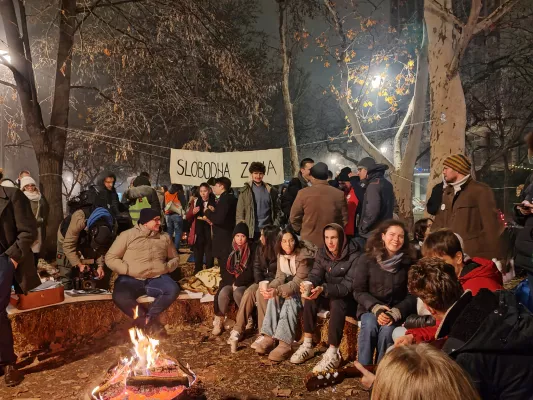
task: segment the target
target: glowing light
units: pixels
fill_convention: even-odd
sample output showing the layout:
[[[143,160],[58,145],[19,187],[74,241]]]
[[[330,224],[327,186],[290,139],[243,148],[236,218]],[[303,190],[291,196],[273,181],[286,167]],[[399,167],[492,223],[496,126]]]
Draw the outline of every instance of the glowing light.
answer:
[[[377,75],[373,77],[371,84],[372,88],[375,89],[379,88],[381,85],[383,80],[381,76],[379,75]]]
[[[385,146],[381,146],[380,151],[383,155],[384,154],[387,152],[388,148]]]

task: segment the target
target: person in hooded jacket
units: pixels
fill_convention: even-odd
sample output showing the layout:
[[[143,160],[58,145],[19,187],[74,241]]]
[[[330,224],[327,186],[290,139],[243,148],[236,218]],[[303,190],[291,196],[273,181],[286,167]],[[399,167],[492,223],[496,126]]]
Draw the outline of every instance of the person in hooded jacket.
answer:
[[[328,332],[328,341],[329,347],[322,359],[313,369],[315,373],[338,368],[341,360],[339,348],[342,339],[346,316],[350,315],[355,317],[357,306],[352,295],[352,275],[361,255],[360,249],[356,242],[348,240],[342,227],[336,224],[329,224],[324,229],[323,233],[325,245],[317,253],[313,268],[306,281],[311,282],[313,286],[311,294],[306,296],[305,284],[300,284],[300,291],[304,300],[305,298],[303,315],[304,323],[304,342],[292,356],[290,361],[295,364],[300,364],[313,357],[315,353],[312,340],[317,321],[317,313],[320,308],[330,309],[330,316]]]
[[[228,313],[230,304],[232,300],[236,303],[237,307],[239,307],[244,293],[248,287],[254,283],[253,266],[253,262],[256,247],[252,240],[249,240],[249,229],[245,222],[240,222],[235,227],[233,233],[232,250],[227,259],[225,264],[220,266],[221,280],[215,299],[218,304],[218,312],[214,317],[212,334],[215,336],[221,335],[224,329],[224,320]]]
[[[389,166],[382,164],[377,164],[374,159],[367,157],[360,160],[357,167],[358,168],[361,185],[365,190],[358,227],[359,236],[366,241],[370,236],[372,231],[383,221],[393,218],[393,213],[395,202],[395,198],[392,184],[383,176]]]
[[[358,344],[358,361],[364,365],[374,364],[373,359],[374,351],[377,350],[377,363],[381,360],[387,349],[393,344],[392,335],[393,330],[408,316],[416,312],[416,298],[409,294],[407,287],[407,278],[409,269],[415,256],[408,239],[408,233],[403,223],[396,220],[388,220],[381,223],[373,232],[366,245],[366,251],[360,259],[353,276],[353,295],[358,304],[357,316],[361,323]]]
[[[276,251],[278,258],[276,277],[268,286],[267,290],[260,290],[261,295],[268,301],[265,317],[261,329],[262,336],[256,341],[255,348],[256,353],[262,355],[269,354],[270,361],[279,362],[288,359],[292,351],[291,345],[295,337],[298,324],[298,313],[302,306],[300,295],[300,285],[307,277],[314,263],[317,249],[312,243],[299,240],[297,235],[289,228],[285,228],[278,236]]]
[[[483,288],[495,291],[503,289],[503,280],[502,275],[493,261],[477,257],[469,258],[463,251],[459,237],[449,229],[442,229],[430,234],[426,239],[423,245],[422,250],[424,257],[435,257],[443,260],[447,263],[453,266],[460,283],[464,291],[470,290],[474,296]],[[409,316],[406,321],[405,328],[411,328],[405,331],[404,335],[412,335],[412,337],[402,338],[401,341],[415,342],[417,343],[434,340],[440,321],[435,321],[431,316],[432,322],[428,321],[428,316],[422,318],[426,321],[422,324],[420,320]],[[395,335],[400,334],[395,331]]]
[[[97,177],[96,184],[90,189],[96,192],[96,206],[108,209],[114,218],[117,218],[121,212],[127,209],[120,203],[118,194],[115,188],[116,179],[116,175],[109,171],[105,171]]]
[[[512,291],[502,290],[494,292],[483,288],[474,296],[471,291],[464,291],[453,267],[443,260],[434,258],[424,258],[409,270],[409,292],[422,300],[435,319],[442,321],[436,335],[439,346],[469,374],[475,387],[483,400],[501,399],[510,400],[532,399],[533,386],[533,316],[524,305],[520,304]]]
[[[122,203],[128,206],[133,224],[136,225],[142,208],[148,208],[148,205],[141,207],[136,200],[142,200],[146,198],[151,209],[160,213],[163,211],[156,191],[152,187],[148,177],[141,175],[134,179],[132,183],[133,186],[127,189],[123,194],[122,199]]]

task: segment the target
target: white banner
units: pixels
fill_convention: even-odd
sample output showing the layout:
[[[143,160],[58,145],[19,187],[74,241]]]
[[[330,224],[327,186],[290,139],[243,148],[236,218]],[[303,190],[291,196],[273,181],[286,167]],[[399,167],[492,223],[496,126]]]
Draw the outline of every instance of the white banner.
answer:
[[[222,153],[204,152],[175,149],[171,149],[170,172],[171,182],[186,185],[199,185],[212,177],[218,178],[223,176],[229,178],[232,182],[232,187],[243,187],[246,182],[250,180],[249,166],[252,162],[257,161],[261,162],[266,166],[265,182],[276,185],[284,182],[283,153],[282,149],[275,149],[255,151],[230,152]]]

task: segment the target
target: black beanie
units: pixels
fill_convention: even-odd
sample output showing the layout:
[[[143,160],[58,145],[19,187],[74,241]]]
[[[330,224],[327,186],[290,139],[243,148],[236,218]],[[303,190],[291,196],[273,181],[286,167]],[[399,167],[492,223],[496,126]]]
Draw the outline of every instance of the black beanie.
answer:
[[[141,210],[139,219],[138,220],[138,224],[139,224],[143,225],[156,218],[157,217],[161,217],[161,215],[158,211],[154,210],[151,208],[145,208]]]
[[[328,167],[325,163],[319,162],[312,167],[310,171],[311,176],[318,180],[328,180]]]
[[[339,175],[336,179],[340,182],[346,182],[350,180],[349,174],[352,172],[351,168],[347,167],[346,167],[341,170]]]
[[[234,231],[233,232],[233,237],[235,237],[238,233],[245,235],[248,239],[249,235],[249,229],[246,223],[244,222],[239,222],[235,227]]]

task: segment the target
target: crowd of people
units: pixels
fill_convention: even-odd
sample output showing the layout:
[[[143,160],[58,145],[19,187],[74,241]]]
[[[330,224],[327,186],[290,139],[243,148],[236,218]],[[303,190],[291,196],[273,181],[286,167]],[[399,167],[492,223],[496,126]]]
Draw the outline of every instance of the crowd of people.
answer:
[[[502,230],[492,189],[472,178],[469,159],[460,153],[444,160],[443,182],[435,187],[426,207],[434,217],[417,220],[411,233],[396,216],[393,186],[385,176],[387,168],[368,157],[358,162],[357,169],[344,168],[334,180],[326,164],[303,158],[298,176],[279,189],[265,181],[265,166],[259,162],[250,163],[250,180],[236,197],[229,177],[212,178],[195,189],[187,202],[182,185],[154,189],[146,172],[134,179],[120,201],[115,189],[116,175],[104,172],[95,186],[79,195],[58,232],[58,261],[64,286],[76,288],[76,278],[91,267],[101,279],[112,271],[118,276],[114,284],[113,300],[119,309],[133,319],[138,297],[146,294],[156,300],[146,309],[140,306],[134,324],[155,334],[162,330],[157,317],[175,301],[181,289],[171,276],[178,266],[178,253],[185,224],[195,260],[195,273],[218,264],[221,279],[214,300],[213,336],[223,335],[232,302],[237,306],[237,318],[226,340],[232,353],[237,352],[241,341],[258,331],[251,348],[275,362],[305,363],[316,356],[314,338],[319,316],[328,316],[327,350],[312,368],[316,375],[342,366],[340,348],[347,316],[359,321],[357,368],[361,369],[363,383],[373,388],[372,399],[419,398],[486,399],[533,399],[533,373],[528,364],[533,361],[533,316],[526,306],[517,301],[514,293],[503,289],[502,273],[496,264],[503,257],[499,237]],[[22,176],[19,181],[0,187],[0,255],[0,361],[4,366],[7,385],[19,384],[23,375],[13,367],[16,360],[5,308],[13,278],[22,292],[36,286],[35,261],[25,263],[26,254],[37,253],[43,237],[47,206],[32,177]],[[520,220],[528,227],[533,203],[529,185],[523,192],[523,202],[515,209]],[[303,321],[303,336],[298,347],[293,346],[299,331],[300,317]],[[525,267],[530,272],[533,247],[529,249]],[[379,365],[375,375],[364,366]]]

